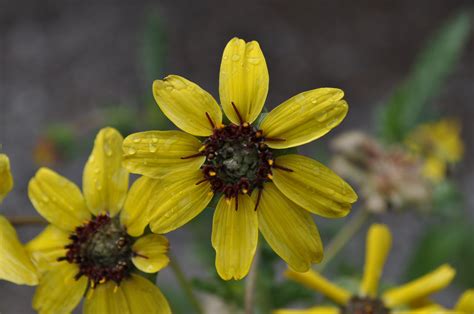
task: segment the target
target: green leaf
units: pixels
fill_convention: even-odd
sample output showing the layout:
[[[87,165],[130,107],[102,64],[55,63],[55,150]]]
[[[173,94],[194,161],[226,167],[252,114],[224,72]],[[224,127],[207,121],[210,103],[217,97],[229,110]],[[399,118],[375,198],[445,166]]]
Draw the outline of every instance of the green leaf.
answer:
[[[439,94],[443,84],[451,70],[456,64],[467,42],[470,28],[470,22],[468,13],[463,12],[448,21],[435,35],[427,44],[417,58],[409,76],[394,92],[385,105],[382,107],[378,121],[382,125],[378,125],[383,137],[387,142],[398,142],[402,141],[408,131],[413,129],[415,125],[429,118],[428,105],[430,100]]]
[[[434,186],[433,195],[433,213],[441,217],[450,218],[459,218],[463,215],[464,201],[464,197],[462,193],[454,182],[446,180]]]

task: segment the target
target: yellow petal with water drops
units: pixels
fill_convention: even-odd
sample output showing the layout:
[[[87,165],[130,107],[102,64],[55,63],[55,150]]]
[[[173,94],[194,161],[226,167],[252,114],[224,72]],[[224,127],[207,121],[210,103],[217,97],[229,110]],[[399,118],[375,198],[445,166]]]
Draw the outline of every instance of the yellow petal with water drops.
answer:
[[[220,277],[225,280],[235,279],[238,280],[243,278],[248,274],[256,249],[258,241],[258,218],[254,203],[248,195],[239,194],[238,199],[238,209],[236,205],[236,197],[229,200],[222,196],[218,203],[213,217],[212,240],[212,245],[216,252],[216,269]]]
[[[90,288],[85,299],[83,313],[86,314],[104,314],[109,313],[113,314],[117,313],[124,314],[134,314],[140,312],[133,312],[130,307],[124,292],[124,287],[130,279],[124,279],[119,287],[114,281],[108,281],[102,284],[97,285],[94,289]]]
[[[389,308],[409,303],[414,300],[426,297],[444,288],[450,284],[454,277],[456,272],[450,265],[442,265],[434,271],[420,278],[401,286],[387,290],[383,295],[383,301]]]
[[[175,75],[170,75],[163,79],[154,81],[153,86],[153,95],[158,105],[165,115],[180,129],[190,134],[198,136],[210,136],[213,132],[214,126],[219,126],[222,122],[222,113],[220,108],[216,101],[210,94],[194,83],[182,77]]]
[[[280,166],[287,169],[273,168],[273,180],[275,184],[285,196],[297,204],[309,211],[324,217],[333,218],[346,216],[349,212],[351,208],[351,204],[357,200],[357,195],[348,183],[347,183],[331,170],[320,163],[310,158],[300,155],[291,154],[277,157],[275,161],[276,167]]]
[[[182,226],[187,223],[203,211],[212,199],[213,195],[211,186],[208,181],[202,183],[203,175],[200,170],[189,171],[183,170],[177,172],[171,173],[164,177],[159,187],[155,192],[149,203],[150,227],[153,232],[161,234],[172,231]]]
[[[122,289],[128,303],[128,306],[132,314],[138,313],[157,314],[170,314],[171,310],[167,300],[158,287],[146,279],[138,275],[131,274],[131,277],[123,282]]]
[[[0,154],[0,205],[6,196],[13,188],[14,183],[10,168],[10,162],[8,156],[4,154]]]
[[[239,124],[240,120],[238,115],[232,104],[233,103],[236,107],[241,117],[244,122],[252,123],[262,111],[268,93],[269,83],[269,75],[265,59],[258,42],[254,41],[246,43],[243,39],[233,38],[227,45],[224,50],[220,70],[219,89],[221,104],[226,115],[234,124]]]
[[[75,184],[51,170],[46,168],[41,168],[36,174],[34,178],[30,180],[28,188],[28,195],[33,205],[40,214],[47,220],[54,225],[65,230],[71,231],[82,224],[90,218],[90,213],[87,208],[85,201],[79,189]]]
[[[304,272],[308,270],[312,263],[320,262],[323,256],[323,248],[318,230],[309,212],[294,203],[284,196],[273,183],[266,183],[263,187],[260,201],[257,210],[259,228],[265,239],[276,253],[293,269],[300,272]],[[255,202],[258,191],[254,191],[252,196]]]
[[[147,273],[154,273],[159,271],[168,265],[169,261],[170,261],[167,255],[169,248],[169,243],[166,237],[160,235],[154,234],[150,234],[145,236],[138,239],[134,244],[132,249],[135,255],[132,259],[135,266],[140,270]]]
[[[37,271],[30,258],[30,257],[20,242],[18,238],[15,230],[8,220],[4,217],[0,215],[0,279],[9,281],[17,284],[34,285],[38,284],[38,276]]]
[[[463,293],[463,294],[459,299],[455,307],[455,310],[459,311],[463,311],[467,313],[474,313],[474,289],[470,289]]]
[[[272,148],[281,149],[298,146],[308,143],[321,137],[338,125],[345,117],[348,111],[348,104],[343,100],[344,92],[335,88],[320,88],[313,90],[301,93],[289,99],[271,111],[263,120],[259,128],[263,130],[263,136],[270,139],[265,142]]]
[[[336,307],[330,306],[315,306],[317,307],[313,307],[306,309],[281,309],[273,311],[272,314],[338,314],[340,313],[340,309]]]
[[[381,275],[382,275],[383,269],[391,247],[392,237],[390,232],[387,226],[379,224],[373,224],[370,228],[367,235],[365,268],[363,278],[361,283],[360,292],[361,296],[367,296],[373,298],[377,296],[378,287]]]
[[[351,293],[343,288],[337,286],[329,281],[318,273],[312,270],[304,273],[298,272],[288,269],[285,273],[286,277],[301,284],[306,287],[312,289],[321,293],[335,302],[341,305],[345,305],[351,297]]]
[[[70,313],[77,307],[83,296],[86,290],[88,282],[88,278],[84,276],[77,280],[73,277],[79,272],[79,270],[76,264],[71,264],[67,262],[63,262],[41,276],[40,281],[33,298],[33,308],[41,314],[65,314]]]
[[[143,234],[145,228],[149,223],[149,217],[148,210],[149,202],[160,187],[161,180],[157,179],[154,179],[142,176],[134,182],[130,189],[122,211],[120,213],[121,224],[126,228],[128,234],[134,237],[137,237]]]
[[[200,153],[199,152],[203,144],[195,137],[180,131],[148,131],[146,132],[134,133],[125,138],[123,145],[124,157],[124,166],[131,172],[154,178],[159,178],[168,173],[182,169],[199,169],[205,160],[205,156],[189,157]]]
[[[48,225],[41,233],[32,240],[26,244],[26,248],[32,257],[41,273],[53,267],[56,267],[60,262],[56,262],[59,257],[67,256],[65,246],[71,243],[71,240],[69,239],[70,233],[58,228],[53,225]]]
[[[94,215],[108,213],[113,217],[121,210],[127,194],[129,178],[129,173],[122,165],[123,156],[122,147],[123,137],[118,131],[112,128],[103,128],[96,136],[93,150],[86,164],[83,175],[83,188],[84,194],[88,207]]]

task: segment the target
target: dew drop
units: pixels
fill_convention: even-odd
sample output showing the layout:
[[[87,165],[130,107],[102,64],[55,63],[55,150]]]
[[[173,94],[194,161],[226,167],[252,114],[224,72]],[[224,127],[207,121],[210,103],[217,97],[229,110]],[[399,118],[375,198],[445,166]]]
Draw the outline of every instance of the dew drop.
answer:
[[[133,142],[136,143],[140,143],[141,141],[141,139],[140,138],[137,138],[133,139]]]
[[[240,59],[240,55],[236,54],[235,53],[232,57],[232,61],[239,61]]]
[[[128,154],[131,155],[132,155],[136,154],[136,150],[134,148],[130,147],[128,150]]]

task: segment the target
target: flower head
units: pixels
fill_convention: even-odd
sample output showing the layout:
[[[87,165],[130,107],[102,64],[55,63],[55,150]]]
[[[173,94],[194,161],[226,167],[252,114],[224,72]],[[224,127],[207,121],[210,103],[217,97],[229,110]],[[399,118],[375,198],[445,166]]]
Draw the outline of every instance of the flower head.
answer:
[[[14,228],[6,218],[0,215],[0,279],[9,281],[17,284],[34,285],[38,284],[38,279],[37,270],[33,264],[27,252],[19,240]],[[10,169],[10,162],[8,156],[4,154],[0,154],[0,204],[13,187],[13,178]]]
[[[284,155],[282,149],[299,146],[319,138],[338,125],[347,114],[348,106],[340,89],[322,88],[301,93],[279,105],[261,120],[257,119],[261,113],[268,92],[269,78],[265,59],[258,43],[235,38],[226,45],[222,58],[219,85],[221,107],[209,93],[185,78],[175,75],[153,82],[153,94],[161,110],[181,131],[152,131],[133,134],[124,140],[124,166],[132,172],[163,180],[162,188],[153,191],[150,214],[150,226],[153,232],[164,233],[177,229],[192,219],[207,207],[214,195],[220,197],[214,215],[212,235],[212,244],[216,251],[216,269],[223,279],[241,279],[248,273],[257,245],[259,229],[270,246],[296,271],[308,271],[310,264],[322,260],[322,246],[318,231],[309,213],[315,213],[325,217],[342,217],[348,214],[357,197],[351,187],[333,172],[315,160],[295,154]],[[230,122],[224,122],[222,110]]]
[[[435,182],[440,182],[445,178],[447,171],[449,165],[459,162],[462,158],[464,151],[464,146],[460,135],[461,131],[461,126],[456,120],[450,119],[445,119],[437,122],[424,124],[415,129],[406,140],[406,144],[411,150],[425,159],[423,174],[428,178]]]
[[[122,137],[119,132],[111,128],[105,128],[98,133],[93,150],[84,169],[83,182],[83,195],[75,184],[50,169],[41,168],[30,182],[28,191],[30,199],[36,209],[50,224],[45,230],[27,245],[42,274],[33,301],[33,308],[41,313],[67,313],[73,310],[88,290],[84,306],[84,313],[130,312],[135,313],[170,313],[169,305],[157,286],[138,274],[138,270],[149,273],[154,273],[165,267],[169,261],[167,256],[168,242],[164,236],[154,234],[143,235],[144,229],[147,223],[144,205],[141,201],[143,184],[148,178],[141,178],[134,183],[127,196],[129,174],[122,166]]]
[[[397,312],[397,308],[409,305],[418,300],[424,299],[447,286],[455,276],[455,271],[447,264],[424,276],[401,286],[389,289],[379,296],[378,291],[379,282],[391,245],[391,233],[385,225],[374,224],[370,228],[367,237],[366,258],[364,274],[357,294],[353,294],[344,288],[335,285],[313,270],[305,273],[297,273],[289,269],[285,275],[289,278],[321,293],[339,305],[339,307],[315,307],[304,313],[350,314],[354,313],[361,314],[376,314],[403,313],[403,311]],[[275,313],[282,314],[298,313],[298,310],[279,310]]]

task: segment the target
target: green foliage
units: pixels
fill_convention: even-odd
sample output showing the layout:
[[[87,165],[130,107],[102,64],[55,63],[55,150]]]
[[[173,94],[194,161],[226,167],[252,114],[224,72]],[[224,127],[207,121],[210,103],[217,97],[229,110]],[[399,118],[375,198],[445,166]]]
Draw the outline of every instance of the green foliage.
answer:
[[[54,143],[54,145],[61,160],[70,160],[74,158],[77,153],[77,141],[76,136],[73,129],[70,125],[61,123],[56,123],[49,126],[46,131],[46,138]]]
[[[460,13],[445,24],[428,43],[417,58],[409,76],[394,92],[387,102],[383,107],[378,120],[380,124],[379,128],[384,139],[388,142],[398,142],[402,141],[406,134],[418,123],[429,117],[427,109],[430,100],[437,96],[441,89],[443,82],[446,80],[451,69],[455,66],[468,39],[470,27],[469,13]]]
[[[124,137],[136,131],[136,123],[139,118],[137,111],[131,107],[127,106],[109,106],[104,109],[104,117],[106,117],[105,125],[116,128]]]
[[[433,213],[441,217],[450,218],[452,219],[461,217],[463,213],[464,203],[464,199],[462,193],[454,182],[446,180],[436,185],[433,192]]]

